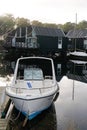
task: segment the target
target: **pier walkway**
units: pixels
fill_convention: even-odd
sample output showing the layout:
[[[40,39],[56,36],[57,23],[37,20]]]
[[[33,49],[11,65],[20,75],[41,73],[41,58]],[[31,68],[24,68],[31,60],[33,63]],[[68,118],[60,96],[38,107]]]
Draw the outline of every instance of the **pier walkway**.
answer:
[[[6,130],[7,124],[8,120],[7,122],[7,119],[0,119],[0,130]]]

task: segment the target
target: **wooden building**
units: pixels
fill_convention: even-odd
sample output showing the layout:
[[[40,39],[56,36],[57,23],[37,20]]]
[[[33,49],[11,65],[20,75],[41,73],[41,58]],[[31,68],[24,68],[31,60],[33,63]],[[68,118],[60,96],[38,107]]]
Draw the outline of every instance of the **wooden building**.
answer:
[[[73,29],[75,30],[71,30],[67,33],[66,37],[68,38],[69,41],[68,48],[69,51],[77,50],[75,51],[87,51],[87,29]]]
[[[22,27],[18,28],[10,33],[7,37],[4,46],[8,51],[16,51],[16,52],[21,54],[22,55],[26,54],[28,55],[35,54],[39,55],[38,54],[47,56],[50,55],[65,55],[67,48],[67,40],[63,31],[63,30],[56,28],[41,27],[35,26],[31,26],[27,27]]]
[[[87,83],[87,63],[83,61],[74,60],[70,60],[72,61],[67,62],[67,73],[66,74],[68,78],[74,80],[72,81],[77,80],[78,81]]]

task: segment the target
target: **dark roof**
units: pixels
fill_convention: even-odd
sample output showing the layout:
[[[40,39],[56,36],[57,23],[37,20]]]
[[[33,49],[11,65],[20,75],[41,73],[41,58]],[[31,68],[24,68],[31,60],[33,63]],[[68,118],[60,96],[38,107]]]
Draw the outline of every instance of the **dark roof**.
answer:
[[[52,28],[44,27],[32,26],[32,27],[34,30],[36,34],[36,35],[43,36],[47,36],[60,37],[65,37],[65,36],[64,32],[60,29],[56,28]]]
[[[66,37],[71,38],[87,38],[87,29],[73,29],[75,30],[70,30],[66,35]]]
[[[54,28],[43,27],[35,26],[29,26],[27,27],[28,31],[28,32],[30,35],[33,29],[35,33],[36,35],[37,36],[45,36],[58,37],[65,37],[65,35],[62,29]],[[7,35],[10,36],[8,35],[13,36],[15,35],[15,32],[16,30],[18,35],[20,31],[20,27],[16,28],[18,29],[12,31],[12,32]],[[26,27],[21,27],[22,32],[22,36],[25,36],[26,31]]]

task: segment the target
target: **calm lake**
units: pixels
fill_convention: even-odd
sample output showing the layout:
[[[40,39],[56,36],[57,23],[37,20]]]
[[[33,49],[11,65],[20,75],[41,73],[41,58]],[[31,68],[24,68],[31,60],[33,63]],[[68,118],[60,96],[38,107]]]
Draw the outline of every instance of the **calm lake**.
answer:
[[[87,130],[87,63],[84,61],[70,61],[56,60],[54,61],[55,65],[56,77],[59,85],[60,91],[58,96],[56,100],[51,106],[50,108],[45,111],[42,112],[42,113],[32,120],[27,122],[26,126],[24,127],[23,128],[24,117],[22,114],[18,115],[20,113],[14,108],[11,115],[10,120],[7,127],[7,130]],[[4,72],[4,76],[5,75],[13,73],[14,67],[15,67],[15,63],[14,61],[8,62],[9,61],[5,61],[1,64],[5,64],[3,65],[4,69],[2,71],[0,70],[1,73]],[[1,75],[2,77],[2,74]]]

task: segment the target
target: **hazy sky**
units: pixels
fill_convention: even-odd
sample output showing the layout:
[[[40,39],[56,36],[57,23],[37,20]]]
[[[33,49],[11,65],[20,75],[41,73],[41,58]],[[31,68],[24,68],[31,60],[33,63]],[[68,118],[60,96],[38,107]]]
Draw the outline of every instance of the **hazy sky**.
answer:
[[[77,12],[77,22],[84,20],[87,20],[87,0],[0,0],[0,15],[2,15],[6,13],[14,14],[12,15],[15,17],[22,17],[30,19],[30,21],[35,20],[36,20],[40,21],[44,23],[44,22],[51,23],[55,23],[59,24],[59,23],[63,24],[67,22],[75,22],[75,15]]]

